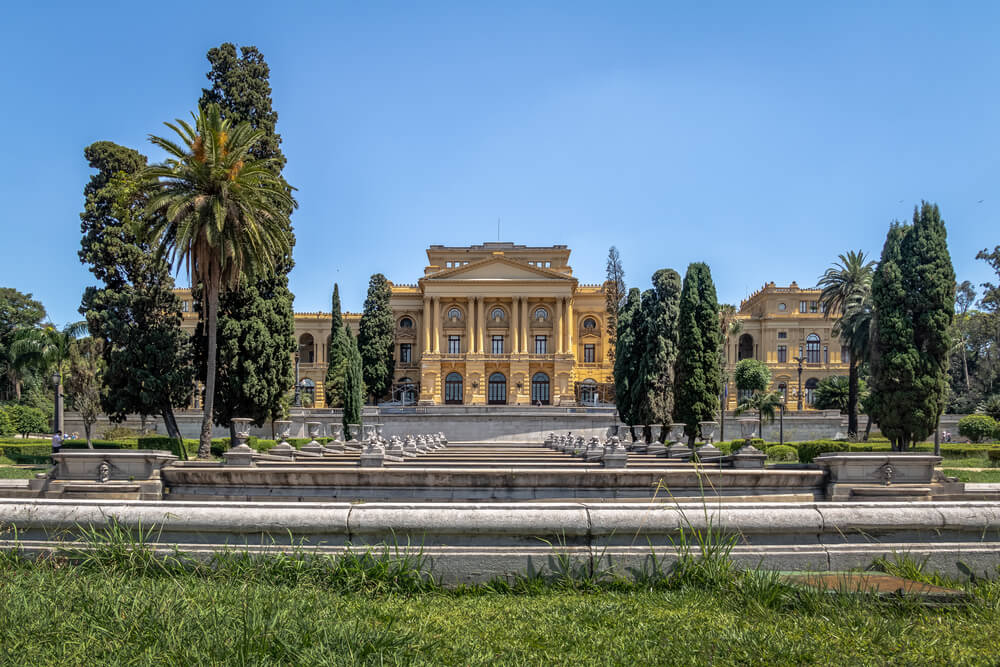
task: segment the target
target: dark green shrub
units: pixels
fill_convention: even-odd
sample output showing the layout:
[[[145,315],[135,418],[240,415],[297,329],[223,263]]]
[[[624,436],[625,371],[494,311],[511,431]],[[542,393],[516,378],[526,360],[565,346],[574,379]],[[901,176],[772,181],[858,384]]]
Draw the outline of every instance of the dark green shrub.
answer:
[[[991,465],[996,465],[1000,464],[1000,449],[990,449],[987,453]]]
[[[798,450],[794,447],[786,445],[773,445],[767,449],[766,452],[769,460],[779,462],[797,462],[799,455]]]
[[[146,437],[140,437],[137,442],[137,449],[163,450],[168,451],[178,457],[179,460],[187,460],[189,452],[196,452],[198,445],[198,439],[176,439],[165,436],[148,436]]]
[[[973,443],[978,443],[995,437],[998,429],[998,425],[996,420],[988,415],[980,414],[974,414],[961,418],[958,423],[958,430],[960,435],[967,438]]]
[[[12,460],[16,463],[21,464],[41,464],[48,463],[51,459],[51,444],[41,444],[17,445],[6,445],[0,446],[0,455]]]
[[[93,449],[137,449],[137,441],[131,442],[100,440],[92,440]],[[79,439],[67,440],[62,443],[62,449],[88,449],[87,441],[80,437]]]
[[[7,435],[11,435],[15,433],[13,425],[11,420],[7,413],[6,409],[0,405],[0,435],[6,436]]]
[[[49,431],[49,424],[48,419],[45,414],[40,409],[24,405],[10,405],[5,410],[11,422],[12,427],[16,433],[26,436],[30,433],[44,433]]]
[[[798,455],[799,461],[806,463],[810,463],[819,455],[824,453],[848,451],[848,443],[839,441],[827,440],[817,440],[798,443]]]
[[[111,424],[101,435],[101,439],[106,440],[120,440],[133,439],[137,438],[139,434],[130,428],[115,424]]]

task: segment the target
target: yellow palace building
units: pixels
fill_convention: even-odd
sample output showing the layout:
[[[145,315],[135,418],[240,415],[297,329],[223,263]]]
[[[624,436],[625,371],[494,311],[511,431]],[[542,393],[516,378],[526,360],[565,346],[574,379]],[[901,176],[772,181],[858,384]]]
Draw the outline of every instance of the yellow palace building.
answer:
[[[603,285],[580,285],[569,264],[570,250],[564,245],[532,247],[510,243],[486,243],[467,247],[432,246],[426,250],[428,263],[416,284],[392,284],[391,305],[395,320],[393,401],[405,404],[438,405],[562,405],[604,403],[613,376],[609,360]],[[323,383],[326,371],[331,322],[329,312],[295,314],[297,376],[304,405],[325,407]],[[197,321],[188,289],[179,291],[183,304],[185,328],[193,332]],[[357,334],[360,314],[344,313],[344,319]]]
[[[564,245],[534,247],[507,243],[489,243],[458,247],[431,245],[426,251],[428,261],[422,277],[414,284],[391,284],[391,304],[395,321],[393,403],[427,405],[597,405],[613,403],[613,368],[609,360],[604,285],[580,284],[569,265],[570,249]],[[819,289],[800,289],[794,282],[786,288],[769,283],[743,301],[736,316],[740,329],[727,337],[724,359],[729,378],[738,360],[749,358],[762,359],[773,371],[773,388],[785,394],[787,409],[796,410],[801,395],[803,409],[811,409],[813,391],[822,377],[848,374],[847,351],[832,335],[833,318],[825,318],[819,303]],[[305,407],[325,407],[324,388],[331,323],[330,312],[295,313],[295,333],[299,344],[295,359],[299,395]],[[189,290],[177,290],[182,300],[184,328],[193,334],[197,321]],[[731,381],[727,389],[727,409],[735,409],[739,397]],[[357,335],[360,314],[344,312],[344,319]]]

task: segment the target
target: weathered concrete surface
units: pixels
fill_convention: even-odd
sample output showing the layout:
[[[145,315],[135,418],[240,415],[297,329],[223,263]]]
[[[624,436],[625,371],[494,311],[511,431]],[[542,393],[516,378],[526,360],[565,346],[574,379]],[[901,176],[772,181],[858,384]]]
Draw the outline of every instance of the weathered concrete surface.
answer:
[[[523,501],[553,499],[636,499],[738,495],[810,494],[818,499],[823,497],[824,472],[817,470],[763,470],[707,469],[697,471],[692,468],[622,469],[559,467],[516,468],[512,467],[476,468],[420,467],[350,468],[318,465],[276,466],[245,468],[184,465],[165,468],[161,473],[169,492],[168,498],[176,500],[214,499],[232,501],[313,500],[367,501],[405,500],[477,502],[482,501]]]
[[[398,503],[344,504],[233,503],[229,504],[186,502],[20,500],[0,500],[0,527],[16,529],[19,546],[31,554],[79,544],[79,526],[103,528],[113,522],[147,532],[153,544],[165,549],[179,548],[201,556],[227,547],[262,552],[303,548],[329,553],[386,546],[425,556],[433,573],[446,583],[481,581],[553,568],[556,554],[567,555],[583,568],[606,568],[624,572],[626,568],[650,567],[653,558],[665,567],[677,557],[675,546],[681,531],[709,533],[734,541],[732,556],[743,564],[785,570],[838,570],[867,567],[875,558],[904,553],[927,561],[928,568],[959,575],[959,563],[979,574],[993,573],[1000,562],[1000,502],[920,503],[862,503],[740,504],[713,502],[691,506],[658,503],[444,504]],[[5,530],[0,547],[12,547],[14,530]]]

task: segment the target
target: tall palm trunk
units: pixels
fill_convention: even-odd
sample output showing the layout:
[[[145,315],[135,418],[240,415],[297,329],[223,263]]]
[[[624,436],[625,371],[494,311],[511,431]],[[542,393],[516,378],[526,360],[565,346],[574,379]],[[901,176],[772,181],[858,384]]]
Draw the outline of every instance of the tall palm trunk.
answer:
[[[849,365],[849,389],[847,410],[848,414],[848,440],[857,441],[858,429],[858,407],[859,377],[857,361],[855,354],[851,354]]]
[[[211,454],[211,441],[217,361],[217,328],[216,324],[219,295],[219,288],[214,275],[205,283],[206,299],[207,355],[203,420],[201,429],[198,453],[198,458],[209,458]]]

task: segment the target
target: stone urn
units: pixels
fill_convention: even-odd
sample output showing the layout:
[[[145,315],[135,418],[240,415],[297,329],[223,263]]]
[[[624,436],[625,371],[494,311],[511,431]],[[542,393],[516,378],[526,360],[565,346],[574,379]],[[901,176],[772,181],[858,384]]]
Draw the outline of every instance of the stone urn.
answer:
[[[361,424],[348,424],[348,433],[345,433],[345,437],[347,437],[349,442],[355,443],[359,442],[358,438],[361,434]]]
[[[718,428],[718,423],[713,421],[708,421],[704,422],[699,422],[699,428],[702,441],[710,444],[714,442],[714,438]]]
[[[334,441],[339,442],[343,442],[343,424],[339,422],[332,422],[328,424],[330,436]]]
[[[745,443],[740,449],[750,446],[750,440],[755,437],[758,425],[758,420],[751,418],[742,418],[737,420],[742,438],[744,439]]]
[[[252,419],[248,418],[232,418],[232,422],[235,435],[235,444],[227,451],[223,454],[226,465],[243,466],[254,466],[253,458],[254,450],[248,446],[249,432]]]
[[[275,436],[280,442],[268,451],[268,455],[289,459],[294,459],[295,448],[289,444],[287,440],[290,435],[292,422],[287,420],[277,420],[274,422]]]
[[[684,433],[686,425],[682,423],[672,423],[669,427],[668,440],[671,444],[667,448],[667,456],[670,458],[679,458],[685,460],[689,460],[692,455],[692,449],[686,446],[686,438]]]

